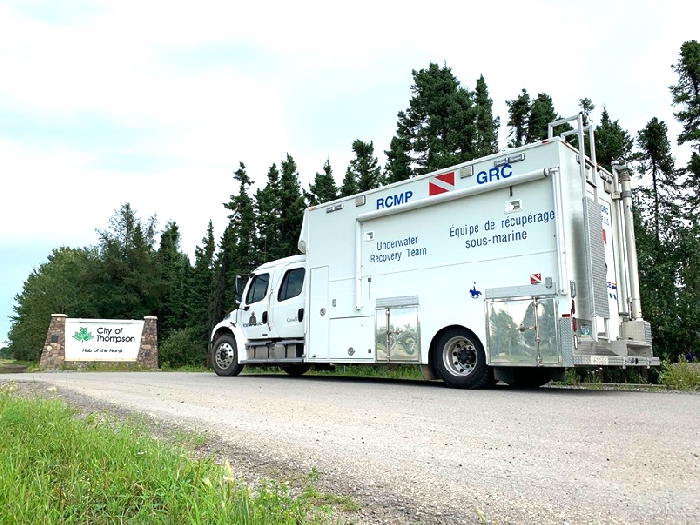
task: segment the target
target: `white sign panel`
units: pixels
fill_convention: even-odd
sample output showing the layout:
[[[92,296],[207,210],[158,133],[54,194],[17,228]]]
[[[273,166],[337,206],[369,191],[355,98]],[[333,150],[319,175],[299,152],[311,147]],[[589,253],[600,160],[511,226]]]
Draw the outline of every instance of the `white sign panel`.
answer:
[[[81,319],[66,318],[65,331],[65,361],[136,361],[138,356],[144,323],[144,320],[115,320]]]

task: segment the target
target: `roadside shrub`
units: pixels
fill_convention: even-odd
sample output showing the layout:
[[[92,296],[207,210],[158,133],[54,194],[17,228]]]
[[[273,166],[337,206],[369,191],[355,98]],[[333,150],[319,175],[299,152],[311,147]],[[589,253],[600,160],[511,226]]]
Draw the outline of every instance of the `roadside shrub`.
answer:
[[[700,365],[688,362],[685,356],[680,356],[678,363],[663,362],[662,369],[659,378],[660,383],[677,390],[700,390]]]
[[[201,340],[195,330],[191,328],[172,331],[168,338],[159,344],[159,364],[161,368],[176,368],[188,366],[197,367],[206,365],[206,343]]]

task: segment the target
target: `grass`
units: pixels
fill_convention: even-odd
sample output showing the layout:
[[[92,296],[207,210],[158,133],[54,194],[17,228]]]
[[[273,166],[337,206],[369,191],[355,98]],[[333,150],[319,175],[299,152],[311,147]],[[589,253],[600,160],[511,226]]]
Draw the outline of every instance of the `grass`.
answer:
[[[673,363],[663,362],[659,379],[661,383],[675,390],[690,391],[695,391],[700,390],[700,364],[696,363],[689,363],[684,356],[681,356],[678,363]]]
[[[203,365],[186,365],[178,367],[171,367],[168,363],[164,363],[159,367],[163,371],[191,372],[212,372],[213,368]]]
[[[325,493],[318,490],[315,483],[320,479],[320,474],[314,466],[309,473],[305,476],[304,488],[302,494],[303,499],[314,503],[314,505],[318,506],[330,512],[334,507],[339,507],[348,512],[354,512],[360,509],[359,503],[353,498],[349,496],[340,496],[330,493]]]
[[[331,523],[333,505],[348,508],[349,502],[342,498],[321,494],[314,487],[315,478],[309,478],[302,494],[294,498],[287,485],[266,479],[252,489],[237,479],[228,463],[219,466],[210,460],[190,460],[184,448],[156,441],[142,428],[135,424],[124,424],[104,413],[96,413],[80,418],[59,400],[22,399],[12,393],[13,386],[0,386],[0,510],[2,524],[63,523],[109,524],[116,523],[143,524],[299,524]],[[175,440],[189,447],[196,446],[204,439],[200,434],[184,434],[176,436]]]
[[[489,521],[487,519],[485,514],[482,510],[477,507],[476,510],[477,516],[479,520],[480,525],[490,525]],[[494,520],[493,525],[497,525],[497,521],[496,523]]]
[[[4,359],[0,359],[0,372],[10,372],[17,369],[21,369],[23,371],[34,371],[39,369],[39,362],[21,361],[10,359],[6,359],[2,358]]]

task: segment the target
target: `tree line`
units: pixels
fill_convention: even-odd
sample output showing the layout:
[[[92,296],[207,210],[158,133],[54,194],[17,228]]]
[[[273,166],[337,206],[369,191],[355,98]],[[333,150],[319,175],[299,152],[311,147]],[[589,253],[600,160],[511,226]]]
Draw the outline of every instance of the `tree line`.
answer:
[[[295,161],[290,154],[269,167],[265,184],[252,192],[252,181],[242,161],[233,175],[235,191],[223,205],[228,212],[228,223],[217,241],[211,220],[192,261],[181,249],[179,227],[171,220],[159,231],[155,215],[143,221],[128,202],[115,211],[106,228],[98,231],[98,245],[80,248],[58,247],[27,278],[15,304],[9,336],[9,350],[16,359],[39,360],[51,314],[63,313],[71,317],[129,319],[158,315],[161,362],[174,366],[203,364],[206,359],[206,344],[211,328],[233,308],[235,275],[250,273],[259,263],[299,253],[296,245],[305,208],[498,152],[499,117],[493,115],[492,102],[484,76],[478,77],[474,90],[463,85],[446,65],[430,64],[428,68],[414,71],[409,106],[397,114],[396,132],[389,142],[385,165],[380,167],[372,141],[354,140],[351,146],[354,155],[339,184],[328,159],[307,189],[302,188]],[[653,324],[655,354],[670,360],[682,355],[700,356],[700,227],[697,210],[700,203],[700,45],[696,40],[685,42],[673,67],[678,82],[670,87],[670,103],[676,110],[674,116],[683,127],[676,144],[690,148],[691,157],[686,166],[676,166],[666,124],[655,117],[633,136],[603,108],[600,120],[595,126],[595,145],[598,162],[609,170],[614,159],[632,164],[638,176],[635,192],[635,223],[641,279],[641,299],[645,318]],[[508,104],[508,147],[516,147],[547,138],[547,123],[561,118],[547,93],[532,95],[524,88]],[[578,101],[587,125],[596,106],[589,98]]]

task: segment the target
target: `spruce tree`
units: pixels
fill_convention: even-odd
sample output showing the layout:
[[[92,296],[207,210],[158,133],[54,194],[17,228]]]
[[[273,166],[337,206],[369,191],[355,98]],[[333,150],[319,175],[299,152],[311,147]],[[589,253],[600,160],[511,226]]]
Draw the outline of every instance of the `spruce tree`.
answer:
[[[690,144],[691,150],[691,157],[686,167],[686,175],[683,185],[687,196],[685,208],[688,218],[694,223],[698,223],[698,215],[697,211],[700,206],[700,43],[696,40],[683,42],[680,51],[680,57],[676,65],[672,66],[673,71],[678,75],[678,83],[670,87],[673,105],[679,108],[674,114],[677,120],[682,126],[682,130],[677,139],[678,145]]]
[[[557,114],[554,109],[552,100],[550,96],[544,93],[540,93],[532,103],[530,108],[530,112],[527,123],[526,143],[531,143],[548,138],[548,124],[558,119]]]
[[[238,194],[231,195],[228,203],[224,203],[224,207],[230,211],[228,224],[222,236],[220,253],[217,262],[217,276],[213,300],[217,313],[229,312],[235,305],[235,282],[236,276],[250,273],[256,265],[258,257],[255,251],[255,241],[256,229],[254,205],[247,191],[251,182],[244,165],[242,161],[234,174],[234,178],[239,184]]]
[[[188,257],[180,251],[180,235],[178,225],[170,220],[161,234],[161,240],[156,259],[160,274],[160,285],[162,286],[159,309],[157,313],[159,329],[158,334],[159,340],[165,340],[174,330],[183,329],[187,323],[187,302],[189,293],[188,283],[191,267]]]
[[[510,139],[507,146],[511,148],[516,148],[520,147],[526,143],[526,141],[531,104],[530,96],[524,87],[517,98],[513,100],[505,100],[508,107],[509,117],[507,124],[511,129],[509,135]]]
[[[255,250],[256,238],[256,216],[253,201],[249,195],[249,188],[252,183],[245,169],[245,165],[241,162],[238,169],[234,174],[234,179],[239,183],[239,193],[226,207],[233,212],[229,217],[229,224],[233,229],[236,236],[236,242],[234,246],[233,255],[237,271],[241,273],[250,273],[260,262]]]
[[[581,112],[583,116],[583,125],[586,126],[590,123],[591,115],[595,107],[591,99],[587,98],[579,99],[579,107],[581,108]]]
[[[279,226],[281,218],[280,183],[280,173],[275,163],[268,169],[267,182],[264,188],[258,189],[255,194],[255,211],[257,219],[257,234],[256,249],[260,259],[258,263],[264,262],[275,259],[277,253],[274,248],[279,245]]]
[[[676,282],[679,275],[678,266],[678,254],[672,239],[657,241],[653,228],[643,222],[639,210],[642,205],[637,197],[638,206],[635,206],[635,232],[640,280],[640,296],[644,318],[652,325],[654,355],[664,360],[672,360],[677,358],[679,353],[684,352],[681,348],[685,348],[682,310],[679,307],[681,297]]]
[[[109,219],[109,229],[97,230],[99,235],[99,256],[101,264],[92,266],[93,272],[88,276],[95,298],[97,308],[103,318],[118,319],[140,319],[147,315],[154,315],[158,313],[162,291],[162,287],[154,247],[154,234],[156,227],[156,220],[154,216],[145,224],[139,219],[136,212],[127,202]]]
[[[498,152],[498,129],[500,125],[500,120],[498,117],[494,118],[492,109],[493,105],[493,101],[489,96],[488,89],[482,74],[477,81],[475,93],[476,125],[476,136],[475,153],[476,157],[480,157],[492,154]]]
[[[345,177],[343,179],[342,184],[340,190],[341,197],[345,197],[357,194],[359,192],[359,188],[357,180],[355,173],[351,169],[349,165],[346,169]]]
[[[338,189],[332,173],[332,169],[328,158],[323,167],[323,173],[316,173],[314,183],[309,185],[309,192],[305,193],[309,205],[314,206],[323,203],[332,201],[338,198]]]
[[[682,43],[679,60],[672,70],[678,75],[678,83],[671,87],[672,103],[679,109],[674,115],[683,128],[677,139],[678,145],[689,144],[691,149],[690,159],[679,181],[682,190],[684,218],[687,226],[681,233],[678,244],[679,278],[679,289],[684,290],[679,300],[684,313],[683,320],[687,335],[685,349],[687,356],[700,360],[700,282],[700,207],[700,44],[696,39]]]
[[[220,241],[219,250],[215,258],[214,271],[214,281],[208,302],[207,315],[207,325],[212,327],[217,323],[223,319],[225,315],[235,307],[235,302],[230,302],[231,292],[229,287],[231,281],[230,274],[235,271],[232,254],[235,238],[233,229],[230,224],[225,228]]]
[[[195,261],[189,281],[190,285],[190,292],[188,304],[188,327],[194,329],[200,340],[206,342],[213,325],[209,323],[207,315],[209,301],[214,288],[215,280],[215,261],[216,243],[212,221],[209,220],[206,236],[202,238],[201,246],[195,246]]]
[[[666,222],[662,229],[672,228],[672,223],[678,210],[675,204],[677,195],[675,184],[674,159],[671,153],[671,147],[667,135],[667,125],[655,117],[638,133],[637,144],[640,151],[634,158],[639,162],[639,169],[641,176],[651,176],[651,186],[641,193],[650,201],[642,204],[642,211],[648,210],[647,216],[652,224],[656,240],[660,243],[662,228],[662,222]]]
[[[373,141],[367,142],[358,139],[352,142],[352,149],[356,157],[351,160],[346,173],[350,173],[357,185],[357,192],[363,192],[378,187],[381,181],[381,169],[378,165],[377,159],[374,155]]]
[[[671,86],[672,100],[674,106],[680,106],[679,111],[674,115],[684,128],[678,137],[678,144],[691,143],[694,149],[700,148],[700,43],[695,40],[685,42],[681,47],[679,60],[672,68],[679,78],[677,84]]]
[[[398,136],[391,138],[389,150],[384,151],[387,158],[384,170],[383,178],[385,183],[389,184],[400,181],[409,179],[411,176],[411,159],[407,152],[410,147],[409,141]]]
[[[280,191],[280,199],[279,244],[275,247],[277,252],[277,258],[298,254],[298,240],[301,229],[304,209],[306,208],[306,203],[302,194],[297,166],[291,155],[287,154],[286,159],[281,162]]]
[[[410,87],[413,94],[407,109],[398,113],[396,138],[400,141],[396,143],[410,158],[410,164],[413,174],[421,174],[450,166],[460,162],[476,158],[476,140],[477,134],[476,123],[475,94],[462,86],[446,65],[441,68],[432,62],[429,67],[419,71],[413,70],[414,84]]]
[[[627,161],[631,159],[633,146],[633,142],[628,132],[621,127],[618,120],[612,121],[606,108],[604,107],[601,117],[601,122],[595,129],[596,158],[599,163],[609,171],[612,167],[612,161]]]

